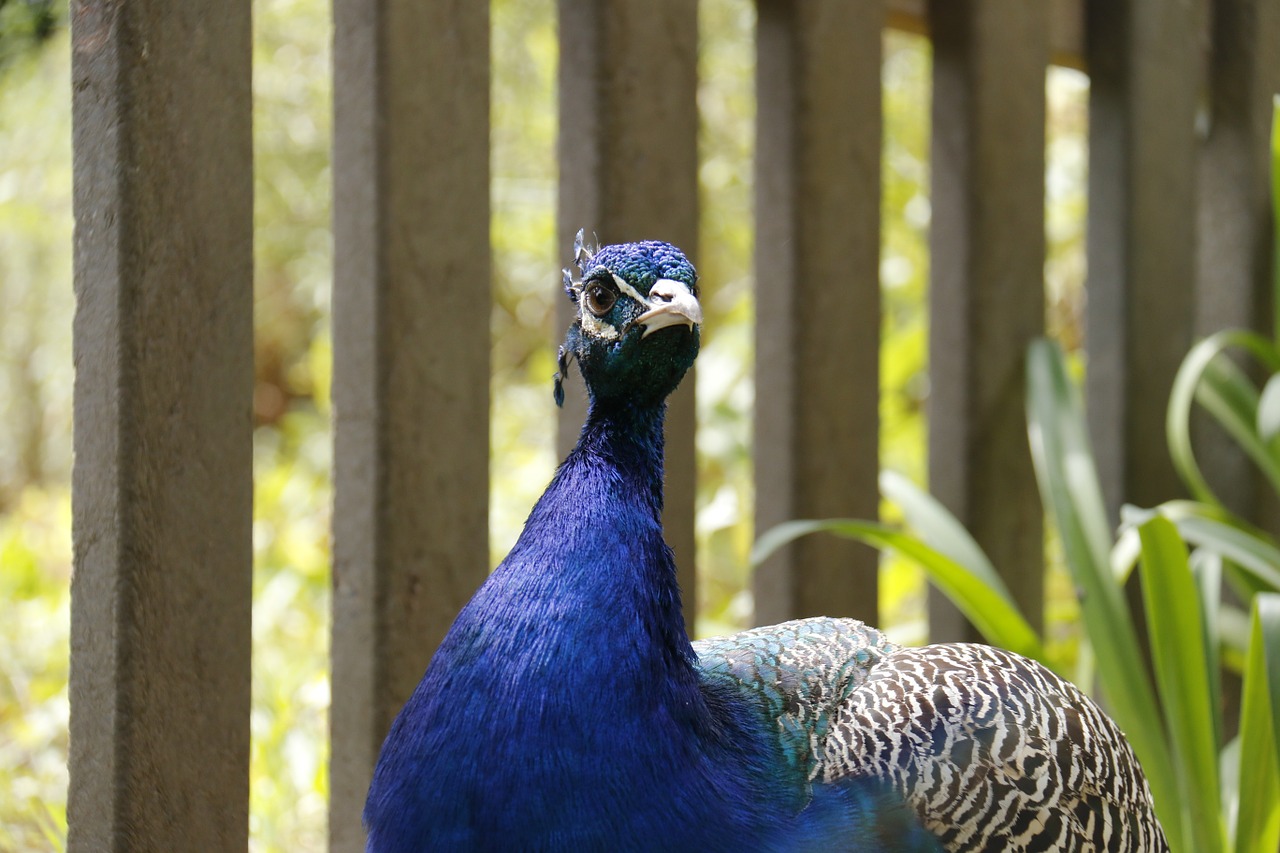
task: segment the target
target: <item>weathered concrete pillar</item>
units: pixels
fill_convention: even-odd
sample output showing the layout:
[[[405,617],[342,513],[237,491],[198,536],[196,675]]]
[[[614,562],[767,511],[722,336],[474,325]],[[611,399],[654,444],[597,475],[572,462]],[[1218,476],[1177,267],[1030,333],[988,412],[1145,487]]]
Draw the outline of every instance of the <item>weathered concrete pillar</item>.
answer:
[[[75,246],[75,462],[73,476],[73,540],[69,849],[73,851],[245,851],[248,831],[252,458],[252,193],[249,2],[134,0],[127,3],[72,0]]]
[[[928,6],[934,47],[930,261],[930,381],[928,460],[930,490],[966,525],[989,556],[1032,625],[1040,624],[1043,607],[1043,554],[1042,513],[1026,435],[1025,356],[1029,344],[1044,328],[1044,265],[1045,77],[1049,54],[1046,4],[1006,0],[932,0]],[[936,641],[976,640],[980,637],[946,598],[934,590],[929,601],[930,639]]]
[[[797,518],[854,517],[874,520],[878,514],[878,465],[880,302],[879,277],[881,118],[881,42],[885,11],[883,2],[763,0],[758,5],[756,220],[756,361],[755,466],[757,535],[780,522]],[[759,567],[754,582],[756,621],[763,624],[812,615],[846,615],[877,622],[877,553],[847,541],[824,536],[804,538]]]
[[[1087,397],[1091,439],[1111,520],[1118,521],[1119,506],[1126,501],[1148,506],[1177,496],[1183,491],[1169,458],[1164,427],[1171,380],[1191,343],[1196,273],[1197,180],[1195,122],[1200,90],[1201,46],[1198,39],[1197,3],[1159,0],[1091,0],[1087,4],[1087,58],[1090,75],[1087,350]]]
[[[1207,72],[1208,104],[1202,104],[1204,135],[1199,154],[1198,262],[1193,333],[1198,338],[1225,328],[1248,328],[1269,336],[1276,333],[1274,290],[1274,226],[1271,195],[1271,131],[1274,94],[1280,90],[1280,2],[1276,0],[1216,0],[1212,4],[1212,45]],[[1211,485],[1228,505],[1256,522],[1264,521],[1261,504],[1271,491],[1236,443],[1220,431],[1199,430],[1196,453]]]
[[[419,681],[437,644],[487,572],[490,305],[489,186],[489,4],[415,0],[336,0],[334,59],[334,364],[335,462],[331,850],[360,852],[364,847],[361,813],[377,755],[390,724]]]

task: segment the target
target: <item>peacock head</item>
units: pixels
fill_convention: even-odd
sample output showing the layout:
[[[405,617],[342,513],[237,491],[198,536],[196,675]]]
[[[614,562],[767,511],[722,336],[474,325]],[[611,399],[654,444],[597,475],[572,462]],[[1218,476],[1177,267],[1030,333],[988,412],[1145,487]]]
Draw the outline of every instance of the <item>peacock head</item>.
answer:
[[[677,386],[696,358],[702,317],[695,269],[680,250],[666,242],[646,241],[593,248],[584,244],[581,230],[575,243],[575,260],[582,278],[575,282],[568,270],[564,271],[565,289],[578,311],[560,351],[555,390],[557,405],[563,402],[562,384],[570,359],[576,359],[594,405],[626,405],[643,407],[659,405]]]

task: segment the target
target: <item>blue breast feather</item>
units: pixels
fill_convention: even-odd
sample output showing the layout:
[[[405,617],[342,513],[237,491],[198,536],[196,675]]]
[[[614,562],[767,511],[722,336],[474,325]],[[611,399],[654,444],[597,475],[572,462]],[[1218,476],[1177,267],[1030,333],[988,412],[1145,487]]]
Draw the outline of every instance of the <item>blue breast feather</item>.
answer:
[[[812,782],[815,738],[825,721],[820,701],[833,701],[858,680],[859,666],[889,648],[878,632],[856,633],[842,620],[808,620],[699,644],[697,656],[685,633],[671,552],[662,539],[660,513],[661,412],[649,424],[586,434],[533,510],[515,547],[460,615],[387,738],[365,808],[370,851],[467,850],[861,850],[879,852],[939,849],[909,824],[903,808],[884,808],[889,795],[871,780],[846,779],[837,785]],[[848,650],[848,661],[830,657],[836,647]],[[818,655],[819,640],[836,640]]]

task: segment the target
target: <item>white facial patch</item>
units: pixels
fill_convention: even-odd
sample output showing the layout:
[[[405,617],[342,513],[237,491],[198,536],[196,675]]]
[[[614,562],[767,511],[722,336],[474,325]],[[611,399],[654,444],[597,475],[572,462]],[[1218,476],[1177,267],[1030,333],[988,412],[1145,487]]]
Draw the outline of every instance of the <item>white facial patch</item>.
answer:
[[[629,296],[643,306],[650,307],[648,299],[642,295],[632,286],[622,278],[616,274],[612,274],[613,280],[623,294]]]
[[[582,310],[580,314],[580,320],[583,331],[597,338],[610,341],[618,339],[620,335],[619,331],[612,325],[588,311]]]

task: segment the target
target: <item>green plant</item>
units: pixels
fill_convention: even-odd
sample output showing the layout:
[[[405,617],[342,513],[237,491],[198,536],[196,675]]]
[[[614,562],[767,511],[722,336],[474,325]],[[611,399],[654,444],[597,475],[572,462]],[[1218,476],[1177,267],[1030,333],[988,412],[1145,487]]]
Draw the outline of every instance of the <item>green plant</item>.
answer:
[[[1035,342],[1028,353],[1028,435],[1043,503],[1056,531],[1077,590],[1087,643],[1103,653],[1081,656],[1096,664],[1097,687],[1142,762],[1173,851],[1270,853],[1280,847],[1280,547],[1270,535],[1230,512],[1209,484],[1196,459],[1191,434],[1193,407],[1197,403],[1231,436],[1280,495],[1280,220],[1277,216],[1273,337],[1237,328],[1221,331],[1196,344],[1185,357],[1171,391],[1165,428],[1172,461],[1196,500],[1171,500],[1147,511],[1125,506],[1118,535],[1110,528],[1084,421],[1082,401],[1058,347],[1047,341]],[[1047,645],[1022,615],[985,553],[946,509],[903,477],[885,472],[880,483],[885,497],[899,506],[912,534],[877,523],[848,520],[796,521],[764,533],[752,555],[757,564],[788,541],[812,532],[827,531],[899,553],[917,563],[992,643],[1032,657],[1061,672],[1068,663],[1047,653]],[[1154,673],[1148,672],[1122,588],[1139,564]],[[1224,667],[1240,673],[1243,682],[1237,736],[1225,743],[1221,678]],[[1272,139],[1272,209],[1280,211],[1280,101],[1277,97]],[[1260,384],[1225,354],[1231,348],[1245,353],[1265,375]],[[1224,580],[1244,606],[1231,603],[1223,597]],[[1076,675],[1083,685],[1094,682],[1091,670]]]
[[[1274,851],[1280,843],[1280,742],[1276,712],[1280,705],[1280,549],[1263,533],[1243,524],[1218,506],[1178,500],[1144,512],[1128,508],[1120,535],[1111,534],[1086,432],[1079,390],[1069,377],[1060,349],[1042,340],[1033,345],[1028,358],[1028,417],[1030,442],[1044,504],[1060,539],[1080,600],[1087,642],[1105,653],[1094,656],[1098,684],[1106,704],[1142,762],[1173,851]],[[945,508],[904,478],[887,472],[880,481],[883,494],[901,508],[910,533],[877,523],[851,520],[797,521],[778,526],[761,537],[752,558],[758,562],[789,541],[815,531],[827,531],[899,553],[918,563],[991,642],[1037,659],[1061,673],[1068,663],[1047,654],[1044,641],[1025,619],[981,548]],[[1224,745],[1219,672],[1224,661],[1243,670],[1244,692],[1238,737]],[[1155,673],[1147,672],[1122,588],[1136,564],[1141,570]],[[1251,614],[1224,606],[1219,594],[1224,566],[1229,565],[1251,593]],[[1223,636],[1235,654],[1219,653]]]

